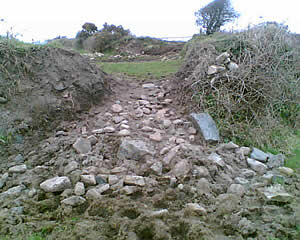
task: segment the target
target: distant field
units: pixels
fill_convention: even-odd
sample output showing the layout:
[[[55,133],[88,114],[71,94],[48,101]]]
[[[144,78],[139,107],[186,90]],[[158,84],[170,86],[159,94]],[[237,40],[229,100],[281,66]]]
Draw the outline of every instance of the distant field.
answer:
[[[164,61],[166,62],[158,61],[136,62],[122,62],[117,63],[103,62],[99,63],[99,64],[105,72],[110,73],[123,73],[128,75],[133,76],[144,78],[154,77],[158,78],[177,72],[182,62],[181,60],[171,60],[169,61]]]

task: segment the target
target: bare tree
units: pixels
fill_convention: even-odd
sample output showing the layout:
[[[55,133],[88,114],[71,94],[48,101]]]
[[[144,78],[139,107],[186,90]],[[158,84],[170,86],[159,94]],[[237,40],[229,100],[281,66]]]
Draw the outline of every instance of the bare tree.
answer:
[[[232,21],[236,18],[240,16],[239,15],[233,8],[230,0],[215,0],[210,3],[204,7],[195,12],[195,16],[197,17],[196,22],[197,25],[201,27],[200,30],[204,29],[207,35],[213,34],[215,32],[219,31],[221,27],[227,23]]]

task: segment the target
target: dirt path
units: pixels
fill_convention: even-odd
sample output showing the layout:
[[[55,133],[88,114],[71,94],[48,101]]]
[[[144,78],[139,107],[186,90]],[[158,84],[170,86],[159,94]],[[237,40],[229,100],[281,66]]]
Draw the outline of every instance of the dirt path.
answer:
[[[204,143],[196,129],[179,107],[167,94],[168,82],[159,80],[144,82],[121,75],[116,75],[117,81],[112,87],[114,94],[106,99],[102,105],[93,107],[88,113],[82,114],[80,122],[63,123],[54,130],[51,136],[26,152],[22,160],[13,155],[6,167],[7,171],[1,178],[2,183],[0,219],[0,234],[10,236],[18,236],[34,232],[48,239],[85,239],[172,240],[217,239],[221,240],[248,239],[265,239],[282,236],[292,240],[299,236],[295,230],[299,221],[299,204],[292,200],[300,196],[299,177],[280,172],[268,172],[272,177],[263,175],[267,170],[254,170],[249,167],[246,160],[250,150],[231,143],[218,145],[209,145]],[[287,183],[283,187],[278,186],[279,200],[267,202],[262,196],[268,191],[273,178],[275,175]]]

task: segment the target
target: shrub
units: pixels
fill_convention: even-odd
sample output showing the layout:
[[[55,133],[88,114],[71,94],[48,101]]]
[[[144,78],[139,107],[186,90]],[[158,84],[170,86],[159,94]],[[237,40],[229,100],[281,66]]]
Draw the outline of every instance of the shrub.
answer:
[[[283,125],[293,129],[299,129],[300,95],[299,74],[300,59],[299,49],[296,44],[293,35],[290,34],[285,26],[275,23],[265,23],[237,34],[222,34],[223,38],[218,39],[213,35],[207,38],[192,41],[186,51],[185,63],[177,74],[178,79],[186,79],[184,88],[190,95],[200,110],[209,112],[218,122],[225,136],[230,136],[239,142],[251,142],[256,145],[266,145],[275,139],[271,146],[283,146],[282,141],[278,138],[287,133]],[[207,67],[215,63],[215,57],[223,51],[231,53],[231,59],[239,65],[239,71],[228,71],[211,77],[207,75]],[[251,136],[251,130],[262,135]]]

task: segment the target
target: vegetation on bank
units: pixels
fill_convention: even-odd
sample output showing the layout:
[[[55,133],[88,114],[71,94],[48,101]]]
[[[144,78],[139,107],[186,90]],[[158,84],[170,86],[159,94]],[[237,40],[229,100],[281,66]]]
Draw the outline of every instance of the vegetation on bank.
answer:
[[[184,92],[182,97],[185,102],[191,99],[194,107],[201,111],[209,112],[216,121],[225,140],[231,140],[242,145],[258,147],[265,151],[275,153],[282,152],[286,154],[292,154],[300,145],[300,137],[299,133],[300,125],[300,86],[299,82],[300,72],[300,50],[294,35],[290,34],[286,26],[275,23],[265,23],[238,33],[218,33],[208,36],[195,36],[184,48],[185,60],[177,76],[180,82],[187,78],[184,84]],[[238,71],[227,71],[211,77],[207,75],[208,66],[216,64],[216,57],[223,52],[229,52],[233,61],[239,65]],[[296,158],[299,163],[299,152]]]

